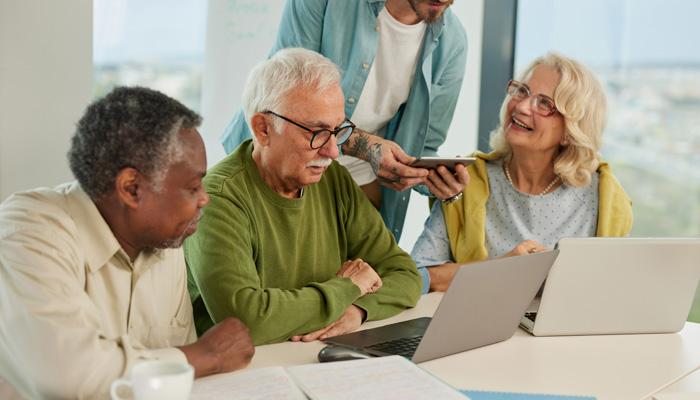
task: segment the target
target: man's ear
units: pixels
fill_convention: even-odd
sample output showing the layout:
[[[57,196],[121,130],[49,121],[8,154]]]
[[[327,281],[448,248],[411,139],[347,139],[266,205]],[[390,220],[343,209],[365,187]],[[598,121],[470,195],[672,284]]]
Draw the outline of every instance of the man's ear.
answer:
[[[139,171],[131,167],[127,167],[118,172],[115,182],[115,189],[118,196],[126,206],[134,209],[138,208],[143,194],[144,177]]]
[[[262,146],[267,146],[269,142],[270,135],[275,133],[271,130],[272,126],[268,123],[269,119],[268,119],[266,114],[262,113],[257,113],[252,116],[251,121],[251,125],[253,132],[253,134],[257,140],[258,144]]]

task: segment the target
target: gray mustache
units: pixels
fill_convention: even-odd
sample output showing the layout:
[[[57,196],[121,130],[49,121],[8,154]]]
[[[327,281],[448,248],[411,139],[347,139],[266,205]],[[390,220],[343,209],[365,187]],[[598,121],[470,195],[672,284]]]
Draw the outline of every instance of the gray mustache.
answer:
[[[323,159],[317,160],[313,160],[308,163],[307,162],[307,167],[326,167],[330,165],[333,159],[329,158],[325,158]]]

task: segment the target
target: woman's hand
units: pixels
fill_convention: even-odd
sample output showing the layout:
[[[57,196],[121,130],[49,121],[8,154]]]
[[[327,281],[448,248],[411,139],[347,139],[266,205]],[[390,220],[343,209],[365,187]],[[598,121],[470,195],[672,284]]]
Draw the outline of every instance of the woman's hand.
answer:
[[[542,251],[547,251],[552,250],[533,240],[526,240],[515,247],[515,248],[502,257],[508,257],[521,255],[530,254]]]
[[[429,170],[429,175],[425,177],[424,182],[434,196],[444,201],[459,195],[470,181],[470,177],[465,166],[458,163],[455,168],[455,173],[453,174],[450,170],[443,166],[439,166],[436,170]]]

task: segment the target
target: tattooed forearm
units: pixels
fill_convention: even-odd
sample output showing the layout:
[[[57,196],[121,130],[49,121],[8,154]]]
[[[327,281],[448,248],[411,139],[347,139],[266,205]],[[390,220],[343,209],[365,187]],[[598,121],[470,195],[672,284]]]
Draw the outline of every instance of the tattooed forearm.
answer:
[[[379,174],[378,173],[381,169],[382,143],[375,143],[370,146],[368,150],[368,161],[374,170],[375,174]]]
[[[380,176],[377,176],[377,180],[378,179],[380,183],[385,184],[385,186],[390,186],[399,183],[401,183],[402,179],[403,178],[399,176],[395,176],[388,178]]]
[[[369,134],[358,129],[357,128],[351,136],[349,140],[344,143],[341,147],[344,154],[354,156],[359,158],[363,158],[368,156],[368,148],[370,139]]]
[[[382,150],[383,150],[381,141],[372,140],[372,135],[357,128],[348,141],[345,142],[341,147],[344,154],[354,156],[358,158],[363,159],[369,162],[374,172],[378,174],[381,169]],[[396,168],[394,166],[394,172],[396,172]]]
[[[378,181],[382,184],[388,187],[392,187],[395,183],[390,179],[385,178],[381,176],[377,176]]]

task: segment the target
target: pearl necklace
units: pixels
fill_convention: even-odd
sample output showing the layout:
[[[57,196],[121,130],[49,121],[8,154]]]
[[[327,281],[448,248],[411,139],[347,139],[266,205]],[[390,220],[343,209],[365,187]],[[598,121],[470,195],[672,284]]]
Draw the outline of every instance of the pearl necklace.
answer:
[[[556,176],[550,183],[539,195],[541,196],[546,194],[559,180],[559,176]],[[517,189],[514,184],[511,177],[509,170],[509,164],[508,166],[504,166],[504,170],[506,177],[507,181],[515,188]]]

